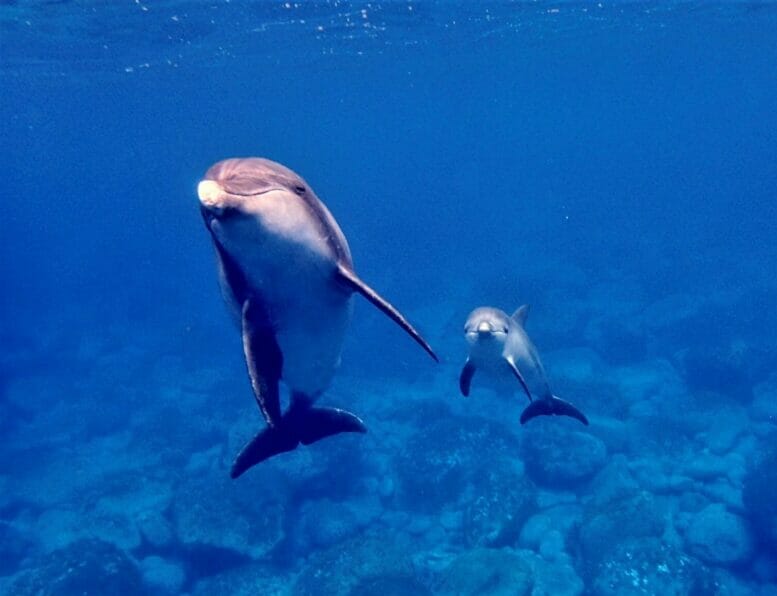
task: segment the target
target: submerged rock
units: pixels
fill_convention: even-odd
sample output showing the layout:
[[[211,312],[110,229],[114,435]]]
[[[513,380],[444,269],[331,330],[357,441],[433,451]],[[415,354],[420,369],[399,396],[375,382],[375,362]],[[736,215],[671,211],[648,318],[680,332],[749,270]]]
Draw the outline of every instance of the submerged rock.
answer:
[[[166,560],[156,556],[149,556],[141,561],[140,566],[145,581],[157,594],[179,594],[186,578],[184,569],[178,564],[174,562]]]
[[[603,467],[606,462],[607,449],[601,440],[586,432],[563,430],[539,424],[537,429],[527,432],[522,448],[527,473],[537,484],[551,488],[573,488],[584,483]]]
[[[284,522],[285,508],[278,495],[259,486],[251,487],[259,480],[242,479],[240,488],[225,474],[213,473],[197,478],[189,478],[185,484],[181,485],[175,495],[172,508],[172,519],[178,540],[185,546],[193,548],[211,548],[227,550],[248,558],[258,559],[268,555],[285,537]]]
[[[584,586],[583,581],[578,577],[567,556],[563,553],[556,553],[550,558],[525,550],[475,548],[460,555],[449,564],[435,587],[434,593],[445,595],[475,595],[512,596],[516,595],[537,596],[578,596],[583,593]]]
[[[752,384],[746,370],[735,356],[734,347],[723,347],[707,344],[701,344],[687,351],[682,358],[682,366],[686,382],[689,388],[695,392],[702,391],[713,391],[725,394],[744,403],[749,402],[752,397]]]
[[[383,512],[379,502],[374,499],[365,499],[342,502],[335,502],[328,499],[321,499],[305,503],[298,514],[298,522],[295,529],[295,541],[302,552],[306,552],[314,548],[329,547],[350,537],[367,527]]]
[[[233,596],[287,596],[290,592],[289,585],[290,579],[261,563],[249,563],[249,564],[233,568],[202,579],[196,583],[191,591],[192,596],[212,596],[216,595]]]
[[[411,557],[412,549],[409,540],[401,535],[389,533],[357,536],[326,550],[313,552],[306,562],[291,592],[298,596],[318,596],[324,594],[328,596],[347,596],[355,593],[355,588],[369,578],[388,577],[416,577]]]
[[[518,454],[518,439],[506,427],[495,422],[477,417],[464,418],[449,416],[422,427],[408,440],[402,453],[396,460],[396,471],[399,482],[398,499],[402,505],[408,509],[424,512],[438,512],[444,505],[456,503],[466,491],[473,474],[486,463],[503,456],[514,457]]]
[[[686,596],[690,594],[715,594],[714,585],[709,572],[703,565],[676,548],[653,538],[623,541],[617,541],[613,549],[602,559],[593,575],[592,592],[600,596],[644,595],[679,596]]]
[[[743,502],[745,510],[752,526],[756,531],[761,541],[769,548],[777,550],[777,448],[775,444],[777,440],[777,433],[772,433],[764,443],[763,451],[759,459],[746,474],[743,484]]]
[[[727,454],[733,449],[737,441],[748,429],[749,422],[747,414],[744,408],[735,404],[721,404],[708,414],[706,428],[696,437],[703,443],[715,454]]]
[[[584,565],[590,574],[603,561],[618,542],[630,539],[645,538],[659,538],[665,533],[667,513],[665,505],[649,493],[643,492],[632,498],[610,503],[601,509],[589,511],[582,522],[579,533],[580,549]]]
[[[507,550],[476,548],[461,555],[453,561],[446,571],[439,585],[435,588],[435,593],[443,595],[465,595],[500,596],[505,595],[516,596],[529,595],[533,580],[533,569],[526,556]]]
[[[86,511],[62,508],[53,508],[42,513],[36,524],[36,529],[45,550],[51,551],[62,548],[73,542],[97,536],[123,550],[130,551],[141,544],[141,536],[132,517],[112,507],[106,506],[101,500],[93,509]]]
[[[618,454],[609,459],[605,467],[596,475],[591,484],[592,501],[599,507],[609,502],[627,498],[635,494],[639,487],[629,468],[629,460],[623,454]]]
[[[539,551],[544,543],[547,547],[546,538],[554,532],[558,534],[564,543],[571,530],[579,524],[582,517],[582,508],[575,504],[560,504],[544,510],[530,517],[526,522],[521,530],[520,537],[520,545]]]
[[[174,529],[169,519],[161,511],[149,511],[140,515],[137,521],[138,529],[143,540],[151,546],[158,549],[162,549],[172,545],[174,538]]]
[[[579,596],[583,593],[585,586],[583,581],[577,574],[567,556],[558,556],[549,561],[544,557],[534,557],[534,580],[530,596]]]
[[[740,516],[730,512],[722,504],[710,504],[693,517],[686,535],[689,551],[703,561],[715,564],[725,564],[729,565],[740,564],[750,559],[754,550],[753,541],[749,527],[745,520]]]
[[[537,489],[530,480],[505,457],[491,462],[488,466],[478,469],[473,476],[472,483],[473,495],[464,508],[462,525],[464,541],[468,546],[511,546],[516,544],[523,523],[535,507]]]
[[[432,592],[417,578],[411,575],[398,573],[389,573],[385,574],[367,577],[357,582],[349,592],[349,596],[365,596],[369,595],[392,596],[432,596]]]
[[[111,544],[95,539],[73,542],[65,548],[52,552],[28,570],[19,575],[9,587],[9,593],[19,596],[59,596],[65,594],[91,595],[98,596],[105,594],[134,596],[146,592],[139,569],[126,554]]]

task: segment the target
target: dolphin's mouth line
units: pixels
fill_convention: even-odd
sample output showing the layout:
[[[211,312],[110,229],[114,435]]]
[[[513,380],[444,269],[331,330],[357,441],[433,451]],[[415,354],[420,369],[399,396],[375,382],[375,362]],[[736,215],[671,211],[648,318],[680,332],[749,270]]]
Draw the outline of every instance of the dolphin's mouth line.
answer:
[[[259,196],[275,191],[287,191],[289,190],[282,187],[275,187],[269,188],[260,192],[235,192],[228,189],[229,188],[222,187],[222,190],[227,193],[234,196],[245,197],[255,197]]]

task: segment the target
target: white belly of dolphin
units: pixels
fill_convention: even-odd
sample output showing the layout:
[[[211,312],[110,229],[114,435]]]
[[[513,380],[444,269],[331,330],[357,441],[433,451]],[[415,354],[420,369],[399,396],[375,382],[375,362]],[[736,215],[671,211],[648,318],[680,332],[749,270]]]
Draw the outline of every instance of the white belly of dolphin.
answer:
[[[335,264],[318,250],[319,246],[309,247],[268,233],[260,242],[256,242],[252,251],[241,248],[237,252],[227,238],[225,243],[232,254],[239,254],[239,265],[245,275],[251,293],[258,298],[268,315],[283,357],[281,378],[291,390],[301,392],[314,399],[328,387],[339,364],[341,349],[351,314],[351,293],[337,285],[335,278]]]
[[[283,354],[282,379],[291,390],[301,392],[314,400],[329,386],[340,363],[341,348],[351,313],[351,298],[344,294],[331,301],[314,300],[286,309],[284,315],[286,319],[280,326],[277,340]],[[327,291],[322,287],[321,292]]]

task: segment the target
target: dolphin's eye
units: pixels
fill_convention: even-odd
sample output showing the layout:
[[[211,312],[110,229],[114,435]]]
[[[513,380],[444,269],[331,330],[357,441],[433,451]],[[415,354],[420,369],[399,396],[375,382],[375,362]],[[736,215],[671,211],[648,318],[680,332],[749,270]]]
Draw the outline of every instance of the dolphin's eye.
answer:
[[[506,334],[508,332],[508,328],[507,327],[503,327],[502,332]]]
[[[296,193],[301,195],[305,193],[306,189],[304,185],[296,184],[298,185],[295,185],[294,189]]]

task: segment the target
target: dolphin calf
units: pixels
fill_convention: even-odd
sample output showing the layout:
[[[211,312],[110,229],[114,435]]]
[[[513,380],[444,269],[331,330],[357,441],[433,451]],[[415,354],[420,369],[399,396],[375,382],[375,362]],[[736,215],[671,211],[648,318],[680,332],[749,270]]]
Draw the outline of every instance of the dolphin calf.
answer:
[[[254,396],[267,425],[238,454],[229,473],[233,479],[267,458],[342,432],[367,432],[359,417],[342,409],[318,407],[313,405],[329,385],[338,366],[345,333],[352,311],[352,294],[359,293],[399,324],[433,359],[438,360],[430,346],[393,306],[364,283],[354,272],[350,250],[342,232],[332,215],[304,180],[288,168],[263,158],[233,158],[218,162],[209,169],[197,189],[203,218],[215,248],[222,294],[240,328],[245,360]],[[283,381],[290,391],[290,404],[285,414],[280,411],[279,382]]]
[[[517,380],[530,401],[520,418],[521,425],[535,417],[543,415],[563,415],[573,417],[588,426],[588,421],[584,414],[571,404],[553,395],[537,351],[524,329],[529,310],[529,305],[523,305],[511,316],[496,308],[480,307],[471,312],[465,324],[465,336],[470,348],[469,355],[460,375],[460,391],[465,396],[469,395],[472,379],[477,369],[482,369],[495,376],[511,375]]]

